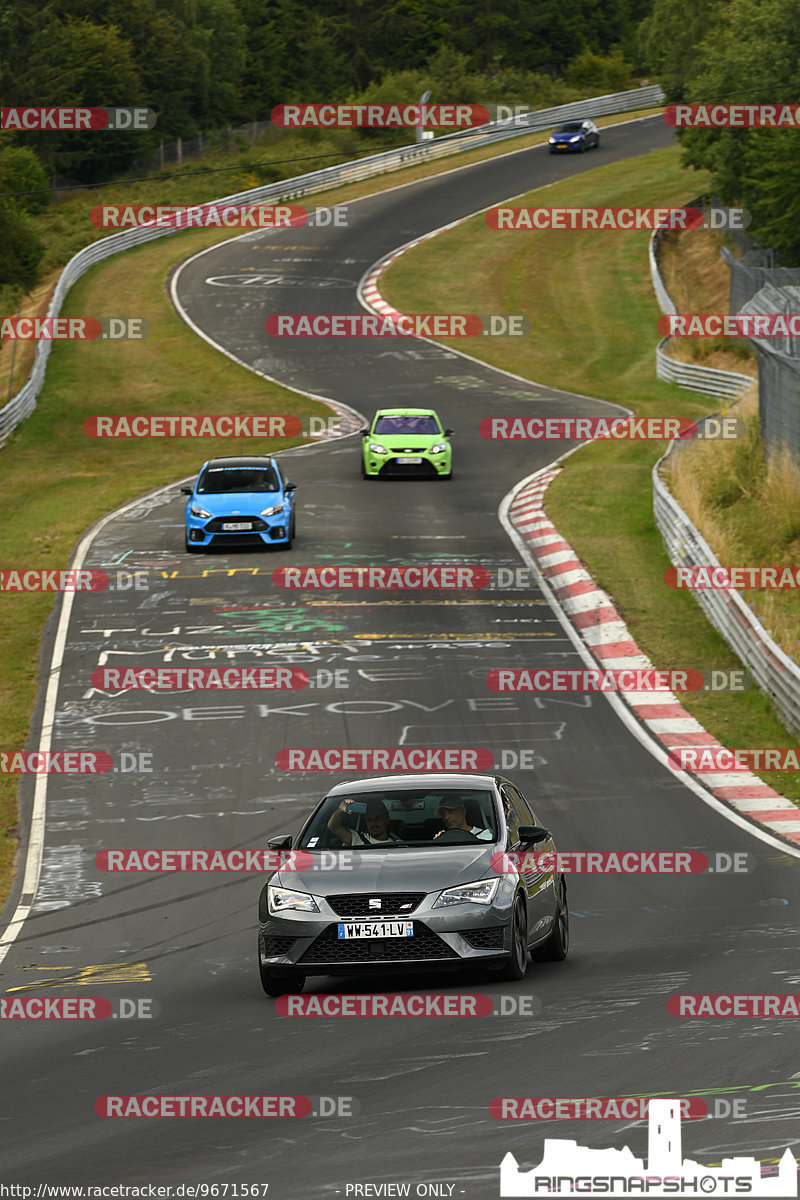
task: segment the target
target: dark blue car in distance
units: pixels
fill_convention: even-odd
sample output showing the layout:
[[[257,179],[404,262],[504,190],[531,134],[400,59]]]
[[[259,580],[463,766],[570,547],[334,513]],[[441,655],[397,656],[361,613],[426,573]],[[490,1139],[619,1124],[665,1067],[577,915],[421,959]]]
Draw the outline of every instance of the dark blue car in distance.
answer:
[[[592,120],[585,119],[565,121],[551,135],[548,143],[550,153],[581,151],[599,147],[599,130]]]
[[[272,457],[250,455],[209,459],[203,466],[193,487],[184,487],[180,490],[190,497],[185,510],[186,550],[193,554],[207,549],[222,550],[232,547],[252,547],[273,546],[290,549],[295,533],[295,484],[285,478],[278,460]]]

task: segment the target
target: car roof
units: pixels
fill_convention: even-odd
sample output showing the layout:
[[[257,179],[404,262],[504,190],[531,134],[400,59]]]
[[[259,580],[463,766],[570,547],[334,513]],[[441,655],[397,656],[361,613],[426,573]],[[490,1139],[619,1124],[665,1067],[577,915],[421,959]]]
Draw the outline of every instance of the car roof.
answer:
[[[434,409],[426,408],[396,407],[398,408],[384,408],[377,410],[375,416],[393,416],[397,415],[408,416],[415,416],[419,415],[430,416],[439,416]]]
[[[236,456],[225,456],[213,458],[207,461],[206,466],[210,467],[212,466],[220,468],[231,467],[262,467],[275,464],[271,456],[243,455]]]
[[[399,790],[424,787],[441,788],[472,787],[476,786],[491,787],[497,782],[503,782],[500,776],[481,774],[438,772],[411,773],[371,777],[336,784],[325,794],[329,796],[358,791],[372,790],[378,787],[385,791]]]

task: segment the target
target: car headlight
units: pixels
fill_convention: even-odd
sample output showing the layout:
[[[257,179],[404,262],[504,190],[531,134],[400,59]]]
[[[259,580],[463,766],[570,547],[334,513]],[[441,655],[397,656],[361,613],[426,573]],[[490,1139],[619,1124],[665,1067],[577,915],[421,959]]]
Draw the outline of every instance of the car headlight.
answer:
[[[284,511],[284,502],[272,506],[262,510],[260,515],[263,517],[267,517],[281,513]]]
[[[443,452],[448,449],[448,444],[445,442],[440,442],[430,447],[429,453],[434,454],[438,454]]]
[[[286,910],[294,910],[308,912],[320,912],[319,908],[313,895],[303,892],[296,891],[277,886],[268,885],[268,905],[270,914],[277,914]]]
[[[375,442],[369,442],[369,449],[373,452],[379,454],[388,454],[389,452],[382,444]]]
[[[190,514],[196,517],[206,519],[210,518],[212,514],[208,511],[194,504],[190,506]]]
[[[469,883],[447,889],[441,893],[431,907],[445,907],[462,903],[474,903],[489,905],[493,901],[500,883],[500,877]]]
[[[569,139],[570,141],[571,142],[575,142],[581,140],[581,139],[583,135],[579,134],[573,136]]]

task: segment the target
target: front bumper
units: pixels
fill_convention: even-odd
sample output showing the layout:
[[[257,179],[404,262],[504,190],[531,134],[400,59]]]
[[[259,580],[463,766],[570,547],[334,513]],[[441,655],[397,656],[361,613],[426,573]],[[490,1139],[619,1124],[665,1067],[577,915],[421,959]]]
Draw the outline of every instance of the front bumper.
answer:
[[[292,517],[288,509],[284,513],[269,517],[264,517],[254,514],[206,518],[201,518],[186,514],[186,539],[188,543],[199,548],[221,549],[225,547],[246,546],[259,547],[286,543],[289,539]],[[250,524],[251,528],[247,530],[225,531],[221,525],[231,523]]]
[[[435,455],[430,455],[422,451],[411,456],[394,453],[384,456],[368,451],[363,456],[365,474],[369,476],[378,477],[397,477],[432,478],[448,475],[452,468],[452,452],[446,452]],[[406,457],[418,457],[421,461],[417,463],[405,463],[398,460]]]
[[[495,900],[494,905],[460,904],[448,909],[432,909],[437,893],[433,893],[423,901],[411,915],[400,914],[413,922],[412,937],[339,939],[338,924],[365,918],[344,919],[323,903],[326,911],[315,914],[286,912],[278,916],[270,916],[259,923],[259,953],[263,965],[276,972],[293,970],[306,975],[330,975],[391,970],[447,969],[484,961],[503,961],[510,956],[511,905]]]

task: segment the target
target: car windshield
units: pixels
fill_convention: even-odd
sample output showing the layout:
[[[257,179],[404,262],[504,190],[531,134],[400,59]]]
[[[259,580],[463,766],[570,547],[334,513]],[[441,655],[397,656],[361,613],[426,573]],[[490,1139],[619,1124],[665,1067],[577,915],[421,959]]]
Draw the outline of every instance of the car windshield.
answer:
[[[378,418],[373,429],[373,434],[392,435],[403,435],[408,434],[423,435],[440,434],[440,429],[435,417],[428,415],[399,415],[397,416],[383,416]]]
[[[324,799],[302,836],[299,847],[310,850],[331,848],[392,849],[474,845],[498,840],[492,792],[484,789],[432,787],[428,789],[416,788],[392,788],[338,793]]]
[[[244,466],[207,467],[201,474],[196,490],[198,494],[261,492],[274,492],[279,490],[279,484],[275,470],[270,466]]]
[[[570,122],[565,122],[556,129],[555,133],[573,133],[580,132],[583,127],[583,123],[579,121],[572,121]]]

